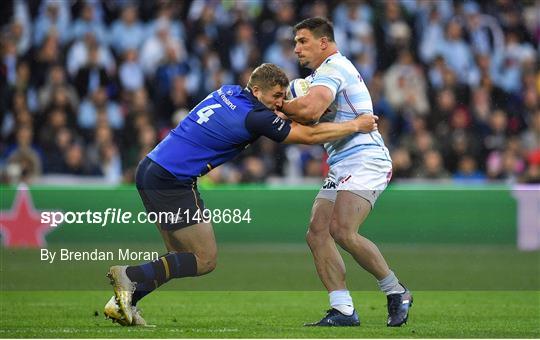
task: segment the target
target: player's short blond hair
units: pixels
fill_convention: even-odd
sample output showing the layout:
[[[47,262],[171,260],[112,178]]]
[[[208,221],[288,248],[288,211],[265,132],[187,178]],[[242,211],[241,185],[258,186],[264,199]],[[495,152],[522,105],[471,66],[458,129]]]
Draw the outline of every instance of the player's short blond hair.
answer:
[[[283,87],[287,87],[289,82],[287,75],[277,66],[273,64],[269,63],[264,63],[259,66],[252,72],[249,80],[247,86],[251,90],[255,85],[264,90],[271,88],[277,85],[279,85]]]

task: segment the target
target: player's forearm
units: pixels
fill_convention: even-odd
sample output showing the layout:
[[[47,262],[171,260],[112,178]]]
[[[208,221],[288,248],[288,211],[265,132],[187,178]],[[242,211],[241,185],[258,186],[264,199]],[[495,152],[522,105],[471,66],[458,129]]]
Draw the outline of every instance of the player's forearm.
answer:
[[[357,132],[359,132],[358,126],[351,121],[339,123],[320,123],[310,127],[311,131],[310,136],[310,144],[319,144],[332,141],[337,140]]]

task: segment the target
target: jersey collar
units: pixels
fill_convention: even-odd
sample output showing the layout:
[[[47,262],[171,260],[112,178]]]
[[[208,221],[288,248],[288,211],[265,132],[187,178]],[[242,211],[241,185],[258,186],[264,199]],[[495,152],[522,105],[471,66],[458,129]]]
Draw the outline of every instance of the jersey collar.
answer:
[[[247,87],[245,87],[243,91],[244,91],[245,95],[249,98],[251,102],[257,106],[258,105],[262,106],[266,108],[266,106],[257,99]]]
[[[335,55],[341,55],[340,51],[338,50],[336,50],[336,51],[327,57],[321,64],[321,65],[314,70],[313,71],[311,74],[311,77],[314,77],[316,75],[317,69],[323,65],[324,64],[329,62],[331,58]]]

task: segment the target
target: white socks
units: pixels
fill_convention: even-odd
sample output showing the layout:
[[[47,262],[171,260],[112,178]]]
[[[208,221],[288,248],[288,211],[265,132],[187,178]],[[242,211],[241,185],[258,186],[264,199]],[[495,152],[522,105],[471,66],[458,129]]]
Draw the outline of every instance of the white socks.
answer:
[[[352,298],[348,290],[344,289],[345,290],[336,290],[329,293],[330,306],[335,309],[339,311],[343,314],[348,316],[353,314],[354,308]],[[399,283],[399,281],[393,272],[391,271],[389,275],[378,282],[379,288],[387,295],[401,293],[405,292],[405,288]]]
[[[353,314],[354,308],[352,298],[348,290],[337,290],[329,293],[329,298],[331,307],[339,311],[343,314],[348,316]]]
[[[399,282],[397,278],[394,273],[390,270],[390,274],[386,277],[379,281],[378,282],[379,287],[381,291],[383,291],[386,295],[402,293],[406,290],[405,289]]]

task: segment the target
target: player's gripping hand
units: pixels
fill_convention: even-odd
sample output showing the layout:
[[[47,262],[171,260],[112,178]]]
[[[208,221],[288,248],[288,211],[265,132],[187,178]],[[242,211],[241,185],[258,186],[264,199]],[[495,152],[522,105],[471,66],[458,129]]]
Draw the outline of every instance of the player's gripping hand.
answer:
[[[289,120],[289,118],[286,114],[281,111],[277,109],[273,111],[275,112],[274,113],[279,117],[282,119],[287,120]]]
[[[365,113],[367,114],[360,115],[353,120],[353,122],[354,122],[358,132],[364,133],[368,133],[374,131],[378,129],[377,120],[378,122],[379,117],[370,113]]]

